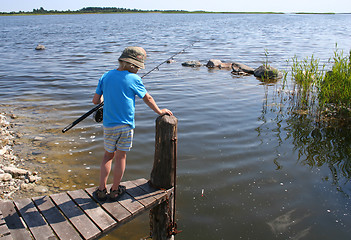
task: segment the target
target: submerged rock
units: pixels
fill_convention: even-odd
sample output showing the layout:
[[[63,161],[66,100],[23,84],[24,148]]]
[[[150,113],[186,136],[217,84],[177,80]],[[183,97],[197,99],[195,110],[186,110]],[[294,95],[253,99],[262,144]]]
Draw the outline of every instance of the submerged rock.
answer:
[[[40,185],[36,185],[38,186],[35,186],[33,190],[38,193],[42,193],[40,194],[48,192],[48,188],[44,186]]]
[[[268,65],[267,66],[263,65],[254,70],[254,75],[255,77],[260,78],[264,80],[277,80],[282,78],[283,76],[283,74],[277,69]]]
[[[182,63],[182,66],[189,67],[201,67],[202,65],[199,61],[195,61],[195,60],[193,61],[189,61]]]

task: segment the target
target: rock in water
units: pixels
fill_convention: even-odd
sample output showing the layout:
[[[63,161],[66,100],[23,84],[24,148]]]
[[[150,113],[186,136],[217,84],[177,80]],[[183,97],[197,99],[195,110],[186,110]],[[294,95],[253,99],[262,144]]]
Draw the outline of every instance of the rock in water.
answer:
[[[45,50],[45,46],[44,45],[38,44],[35,49],[36,50]]]
[[[222,63],[221,60],[214,59],[210,59],[206,65],[206,67],[211,68],[213,68],[220,67]]]
[[[255,77],[260,78],[266,80],[274,80],[281,79],[283,76],[284,75],[275,68],[268,65],[263,65],[254,70],[254,75]]]
[[[220,60],[214,59],[210,59],[206,65],[206,67],[211,68],[230,68],[232,67],[232,63],[224,63]]]
[[[235,63],[232,64],[232,68],[233,72],[242,72],[250,74],[254,74],[254,69],[244,64],[240,63],[233,62]]]
[[[188,61],[183,63],[182,62],[182,66],[189,67],[200,67],[203,65],[198,61]]]

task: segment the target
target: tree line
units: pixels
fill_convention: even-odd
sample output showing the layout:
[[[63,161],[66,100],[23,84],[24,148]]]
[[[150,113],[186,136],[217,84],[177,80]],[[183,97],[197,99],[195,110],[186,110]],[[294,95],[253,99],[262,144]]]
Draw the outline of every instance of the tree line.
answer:
[[[5,15],[12,14],[60,14],[87,13],[126,13],[157,12],[169,12],[184,13],[188,11],[180,10],[150,10],[130,9],[126,8],[108,7],[85,7],[81,9],[73,11],[71,10],[60,11],[58,10],[47,10],[42,7],[41,7],[37,9],[34,9],[30,12],[18,11],[20,12],[0,12],[0,14],[7,14]]]

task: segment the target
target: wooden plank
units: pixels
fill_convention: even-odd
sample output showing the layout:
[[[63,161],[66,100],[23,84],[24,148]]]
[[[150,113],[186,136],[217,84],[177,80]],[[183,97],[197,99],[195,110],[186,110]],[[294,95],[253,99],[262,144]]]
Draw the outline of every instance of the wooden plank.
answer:
[[[129,220],[132,216],[131,212],[130,212],[126,209],[118,202],[103,201],[99,201],[96,197],[95,193],[96,187],[91,187],[93,188],[88,188],[84,190],[95,200],[95,201],[100,203],[103,209],[109,213],[117,222],[121,222]]]
[[[57,239],[56,235],[54,234],[52,230],[42,216],[38,211],[33,202],[29,199],[21,199],[14,202],[25,222],[28,227],[33,235],[34,238],[38,240],[45,239]]]
[[[148,180],[144,179],[137,179],[130,182],[142,190],[146,194],[138,196],[140,195],[132,196],[142,203],[145,207],[149,208],[154,206],[160,203],[165,200],[166,200],[166,192],[163,190],[159,190],[154,188],[149,185]]]
[[[93,221],[102,231],[105,231],[113,227],[118,223],[98,205],[85,191],[80,189],[81,190],[71,191],[67,192],[70,196],[84,211]]]
[[[127,189],[128,194],[129,194],[139,202],[146,208],[147,208],[153,204],[155,201],[156,203],[156,198],[155,198],[147,192],[141,188],[140,188],[132,182],[130,181],[124,183],[128,190]]]
[[[62,240],[75,240],[82,239],[75,229],[74,228],[66,219],[59,210],[54,204],[51,200],[49,196],[42,196],[44,197],[39,197],[33,198],[33,200],[37,207],[50,225],[58,237]]]
[[[136,215],[141,212],[144,208],[145,207],[134,198],[130,195],[129,196],[128,191],[129,190],[127,187],[127,193],[120,196],[120,197],[118,200],[119,203],[130,212],[134,215]],[[121,185],[125,185],[126,183],[127,182],[122,182]],[[112,184],[108,185],[108,189],[110,189],[112,185],[110,185]]]
[[[50,196],[53,201],[69,220],[79,232],[83,237],[85,239],[90,239],[99,235],[101,232],[98,228],[85,214],[79,207],[79,206],[74,203],[66,193],[61,193],[59,194],[55,194]]]
[[[10,235],[2,235],[4,236],[0,235],[0,239],[3,240],[13,240],[12,236]]]
[[[3,214],[3,218],[5,219],[7,227],[9,228],[12,238],[18,240],[25,240],[32,239],[32,235],[31,234],[24,225],[21,219],[16,210],[13,202],[2,202],[0,205],[0,210],[1,210]]]
[[[142,179],[138,179],[133,181],[133,183],[147,192],[151,193],[156,199],[162,198],[164,195],[166,191],[165,190],[157,189],[153,187],[149,184],[149,181],[143,178]]]
[[[12,239],[12,237],[10,235],[10,231],[7,226],[1,210],[0,208],[0,238],[1,240],[8,239]]]
[[[5,222],[4,224],[0,224],[0,238],[6,235],[9,235],[10,233],[10,231],[7,226]]]

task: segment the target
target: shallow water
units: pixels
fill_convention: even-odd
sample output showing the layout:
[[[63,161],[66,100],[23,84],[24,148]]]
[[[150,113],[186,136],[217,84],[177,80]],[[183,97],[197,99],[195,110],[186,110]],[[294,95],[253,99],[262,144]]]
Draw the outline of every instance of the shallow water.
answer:
[[[99,15],[28,16],[0,17],[0,58],[0,89],[1,108],[12,110],[18,115],[24,144],[16,147],[18,152],[30,160],[30,167],[38,169],[43,179],[41,184],[49,186],[50,193],[98,185],[99,164],[103,153],[102,127],[88,118],[66,133],[60,133],[64,127],[93,107],[91,100],[99,77],[106,71],[116,67],[117,58],[125,46],[136,45],[144,47],[148,53],[145,70],[140,71],[140,76],[195,41],[194,46],[174,58],[177,62],[164,65],[143,79],[145,86],[160,106],[170,108],[179,120],[178,133],[178,179],[177,220],[179,229],[184,230],[177,237],[183,239],[348,239],[350,234],[350,187],[348,170],[350,139],[345,131],[322,129],[316,135],[307,119],[295,118],[283,111],[278,111],[274,94],[280,83],[265,85],[253,76],[236,78],[227,70],[209,70],[204,67],[192,69],[180,66],[183,61],[198,60],[204,63],[213,58],[226,62],[233,61],[240,62],[255,68],[267,60],[273,67],[288,70],[286,61],[296,55],[299,59],[313,55],[326,64],[338,44],[339,49],[349,52],[351,34],[350,15],[286,15],[169,14],[105,14]],[[132,151],[128,154],[127,167],[124,179],[149,178],[153,162],[155,114],[139,99],[136,105],[136,128]],[[102,239],[138,239],[149,234],[148,215],[146,214],[111,233]],[[45,51],[34,51],[35,46],[40,43],[46,46]],[[42,141],[33,141],[35,136],[45,137]]]

